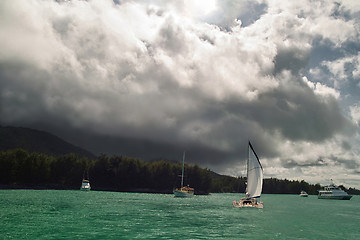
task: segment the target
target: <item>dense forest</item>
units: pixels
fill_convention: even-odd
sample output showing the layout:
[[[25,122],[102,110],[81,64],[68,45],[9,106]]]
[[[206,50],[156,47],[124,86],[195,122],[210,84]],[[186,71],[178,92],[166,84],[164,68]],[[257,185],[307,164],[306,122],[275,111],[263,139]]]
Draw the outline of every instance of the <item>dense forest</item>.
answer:
[[[0,187],[5,188],[39,188],[62,189],[79,189],[84,174],[89,176],[91,184],[93,190],[122,191],[150,192],[161,193],[171,193],[173,188],[180,186],[181,164],[163,160],[149,162],[145,162],[139,159],[122,156],[111,156],[103,155],[91,160],[85,157],[79,157],[74,154],[70,154],[59,156],[52,156],[41,153],[29,152],[23,149],[14,149],[0,152]],[[208,169],[201,168],[197,165],[185,165],[185,176],[184,183],[194,187],[196,194],[202,194],[224,192],[245,192],[246,179],[241,177],[238,178],[216,174]],[[263,193],[292,194],[299,194],[300,190],[304,190],[311,194],[317,194],[317,191],[322,187],[318,184],[314,185],[309,184],[304,181],[299,181],[281,180],[272,178],[264,180],[263,189]],[[359,194],[360,191],[352,188],[347,189],[343,188],[352,194]]]
[[[139,159],[122,156],[112,156],[102,155],[92,160],[72,154],[60,156],[51,156],[41,153],[29,152],[23,149],[15,149],[0,152],[0,184],[10,186],[64,189],[79,189],[83,176],[89,176],[92,189],[97,190],[122,191],[157,192],[169,193],[180,184],[181,164],[162,160],[151,162],[144,162]],[[203,169],[196,165],[192,166],[185,165],[185,184],[189,184],[196,189],[198,194],[204,194],[208,193],[211,187],[211,175],[209,169]]]

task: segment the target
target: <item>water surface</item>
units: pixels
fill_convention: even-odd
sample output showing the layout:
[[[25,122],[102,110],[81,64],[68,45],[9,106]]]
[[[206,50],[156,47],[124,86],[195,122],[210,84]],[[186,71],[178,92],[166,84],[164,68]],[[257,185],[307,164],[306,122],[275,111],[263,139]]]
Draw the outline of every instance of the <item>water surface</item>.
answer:
[[[264,209],[240,209],[232,207],[232,201],[240,198],[242,194],[214,194],[207,196],[197,196],[185,199],[175,198],[171,195],[90,191],[91,192],[48,190],[0,190],[0,239],[360,239],[360,196],[354,196],[350,201],[328,200],[319,200],[315,195],[304,198],[294,195],[263,195]]]

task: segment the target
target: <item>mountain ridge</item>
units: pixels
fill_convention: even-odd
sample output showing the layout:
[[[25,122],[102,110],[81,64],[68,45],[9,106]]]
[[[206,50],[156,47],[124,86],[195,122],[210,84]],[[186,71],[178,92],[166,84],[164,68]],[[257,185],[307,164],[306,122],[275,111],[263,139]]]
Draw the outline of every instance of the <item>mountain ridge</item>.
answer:
[[[36,152],[45,153],[51,155],[58,156],[73,153],[81,157],[86,157],[92,159],[97,157],[89,151],[82,148],[74,145],[66,141],[55,135],[48,132],[35,129],[22,127],[4,126],[0,126],[0,151],[18,148],[22,148],[30,152]]]

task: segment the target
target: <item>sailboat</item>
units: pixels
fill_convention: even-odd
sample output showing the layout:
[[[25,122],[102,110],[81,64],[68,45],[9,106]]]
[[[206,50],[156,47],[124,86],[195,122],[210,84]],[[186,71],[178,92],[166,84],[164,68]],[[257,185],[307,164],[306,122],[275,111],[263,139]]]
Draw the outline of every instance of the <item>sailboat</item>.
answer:
[[[82,183],[80,190],[83,191],[90,191],[91,187],[90,186],[89,180],[89,177],[85,178],[85,173],[84,171]],[[88,173],[87,174],[88,176]]]
[[[194,189],[189,187],[190,186],[183,186],[184,178],[184,168],[185,152],[183,154],[182,170],[181,181],[181,187],[179,188],[174,189],[173,192],[176,198],[177,197],[193,197],[194,195]]]
[[[259,201],[261,196],[263,181],[263,170],[261,164],[257,155],[255,151],[250,142],[248,144],[248,150],[247,173],[247,178],[246,197],[242,198],[237,202],[233,200],[233,206],[239,208],[248,207],[263,208],[263,203]]]

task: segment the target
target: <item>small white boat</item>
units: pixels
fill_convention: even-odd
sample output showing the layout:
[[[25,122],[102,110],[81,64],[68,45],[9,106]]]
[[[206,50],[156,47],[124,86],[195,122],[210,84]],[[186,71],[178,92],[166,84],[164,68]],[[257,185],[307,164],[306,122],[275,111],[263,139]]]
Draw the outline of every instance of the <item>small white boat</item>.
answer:
[[[306,191],[301,191],[300,195],[298,196],[303,197],[308,197],[308,193],[304,192]]]
[[[82,183],[80,190],[85,191],[90,191],[91,187],[90,186],[89,180],[85,179],[84,180],[83,178]]]
[[[250,142],[248,144],[248,150],[247,173],[247,178],[246,197],[242,198],[237,202],[233,200],[233,207],[242,208],[252,207],[257,208],[263,208],[263,202],[259,201],[261,195],[263,182],[263,170],[260,162],[258,157],[253,148]]]
[[[331,185],[325,186],[323,190],[319,190],[318,197],[318,199],[326,199],[343,200],[350,200],[352,196],[353,195],[349,195],[339,187],[332,183]]]
[[[89,179],[89,175],[87,171],[87,178],[85,178],[85,170],[83,176],[82,184],[80,188],[81,191],[90,191],[91,187],[90,186]]]
[[[192,188],[188,186],[183,186],[184,178],[184,167],[185,153],[184,151],[183,156],[182,170],[181,181],[181,187],[179,188],[174,189],[173,192],[176,198],[177,197],[181,197],[186,198],[195,196],[194,195],[194,188]]]

